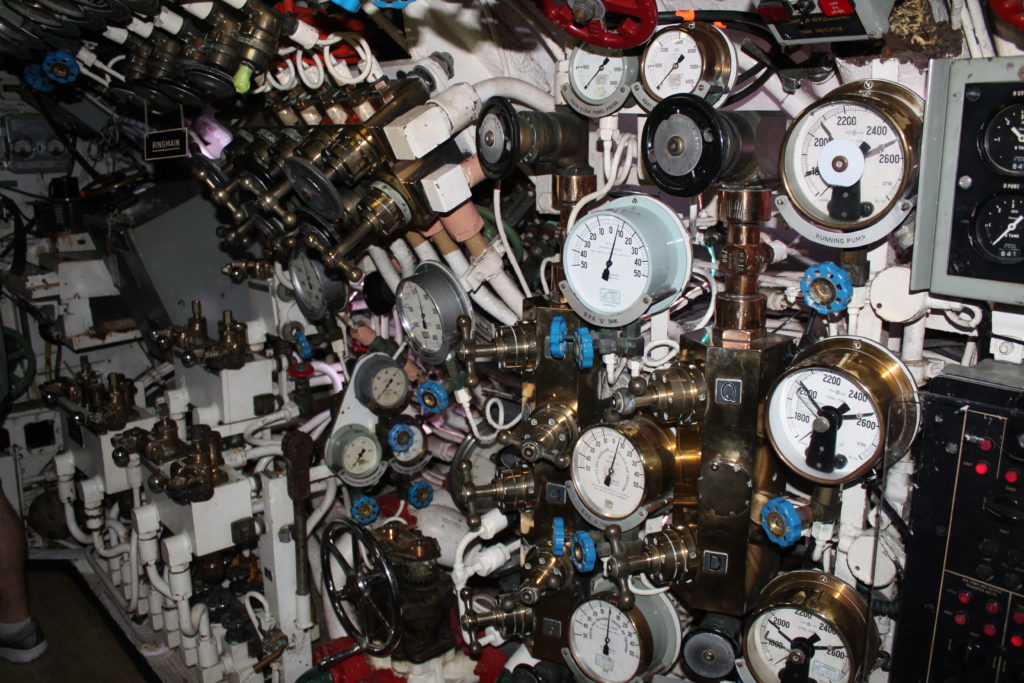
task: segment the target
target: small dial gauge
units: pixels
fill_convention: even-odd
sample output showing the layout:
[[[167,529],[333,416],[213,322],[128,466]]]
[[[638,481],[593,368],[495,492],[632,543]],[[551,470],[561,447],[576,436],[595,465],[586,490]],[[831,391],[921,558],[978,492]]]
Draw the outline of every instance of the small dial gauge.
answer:
[[[1018,176],[1024,175],[1024,103],[1010,105],[1000,110],[986,126],[982,142],[985,157],[996,170],[1007,175]]]
[[[406,280],[402,283],[397,294],[397,300],[403,321],[408,329],[408,339],[413,340],[423,353],[436,354],[441,350],[444,340],[443,324],[438,304],[434,301],[429,292],[414,282]]]
[[[570,618],[569,633],[569,648],[575,662],[582,672],[592,680],[613,683],[626,683],[639,673],[644,662],[645,647],[642,639],[650,634],[643,634],[628,613],[601,598],[594,598],[583,603],[574,610]]]
[[[690,32],[674,27],[656,33],[650,41],[643,55],[641,71],[643,83],[649,95],[659,101],[674,93],[691,93],[695,91],[702,78],[704,70],[704,58],[695,38]]]
[[[342,454],[342,466],[347,473],[354,477],[364,477],[374,471],[380,465],[381,453],[380,445],[375,438],[369,435],[360,435],[351,439],[345,444]]]
[[[375,434],[365,426],[354,423],[339,426],[330,436],[325,447],[325,464],[340,476],[344,482],[352,486],[368,487],[377,482],[383,475],[387,468],[383,455],[383,449]]]
[[[311,321],[318,321],[327,316],[330,311],[347,301],[348,287],[346,282],[330,278],[321,262],[313,259],[303,250],[297,250],[288,261],[288,276],[296,300],[302,313]]]
[[[639,507],[644,495],[646,474],[644,468],[644,461],[637,447],[623,434],[608,426],[596,426],[581,435],[575,447],[572,462],[572,481],[584,505],[593,512],[603,517],[617,519],[627,517]]]
[[[586,291],[597,293],[588,303],[595,311],[607,314],[616,312],[640,299],[646,291],[650,277],[650,256],[642,235],[638,233],[636,227],[615,214],[595,215],[576,229],[567,243],[567,248],[573,256],[570,266],[576,288],[582,292]]]
[[[989,199],[977,210],[972,226],[971,241],[979,253],[988,260],[999,264],[1014,265],[1024,263],[1024,196],[1016,195],[999,195]]]
[[[435,364],[444,362],[451,355],[460,336],[457,319],[464,315],[473,319],[472,306],[465,291],[448,269],[436,262],[424,261],[416,269],[411,276],[400,282],[396,294],[396,305],[399,317],[410,345],[426,362]]]
[[[637,72],[636,58],[625,56],[621,50],[608,49],[585,44],[574,49],[569,58],[569,81],[575,95],[588,104],[599,105],[615,97],[623,86],[628,87],[635,80]]]
[[[851,656],[832,626],[819,615],[794,607],[783,606],[761,614],[750,626],[752,633],[750,637],[754,650],[754,656],[759,662],[786,662],[790,652],[805,649],[812,655],[805,662],[811,679],[824,683],[825,681],[838,683],[850,680],[850,668]],[[785,666],[780,666],[779,671],[785,670]]]
[[[402,405],[408,397],[410,389],[410,383],[403,367],[385,353],[376,353],[371,356],[365,357],[356,369],[356,374],[352,381],[358,400],[372,409],[391,411]]]

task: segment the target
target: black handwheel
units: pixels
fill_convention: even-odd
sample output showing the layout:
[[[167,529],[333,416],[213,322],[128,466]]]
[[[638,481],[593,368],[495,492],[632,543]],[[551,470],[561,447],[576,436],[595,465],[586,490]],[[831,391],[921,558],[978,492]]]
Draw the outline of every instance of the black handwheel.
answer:
[[[3,339],[0,351],[6,362],[6,386],[0,385],[0,389],[6,389],[6,392],[0,390],[0,400],[7,401],[14,401],[29,388],[35,376],[36,366],[36,360],[35,355],[27,339],[16,331],[7,327],[2,328]]]
[[[324,584],[333,609],[355,645],[318,660],[317,666],[323,669],[350,656],[361,653],[379,657],[388,655],[398,646],[400,635],[398,628],[400,617],[399,591],[396,576],[382,553],[378,543],[365,528],[348,519],[333,521],[324,531],[321,547],[321,564]],[[347,559],[338,544],[347,537],[351,539],[351,559]],[[339,588],[334,577],[335,565],[344,573],[344,582]],[[345,605],[351,606],[352,615],[351,619]]]
[[[701,194],[715,181],[725,164],[727,153],[721,117],[704,99],[691,94],[675,94],[661,101],[650,113],[642,131],[640,153],[645,168],[658,187],[676,196],[691,197]]]

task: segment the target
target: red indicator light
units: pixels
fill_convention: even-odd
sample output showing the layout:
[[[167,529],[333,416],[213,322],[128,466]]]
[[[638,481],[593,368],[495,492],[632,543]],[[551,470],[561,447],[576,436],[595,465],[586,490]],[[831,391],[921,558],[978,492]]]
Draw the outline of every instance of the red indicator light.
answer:
[[[981,450],[986,452],[990,451],[993,447],[993,443],[989,438],[984,438],[979,441],[978,445]]]
[[[988,474],[990,468],[988,463],[983,461],[978,461],[974,466],[974,471],[979,475],[983,476]]]
[[[985,624],[982,630],[985,635],[990,637],[996,635],[997,629],[995,625],[991,624]]]
[[[995,614],[999,612],[1000,606],[998,602],[992,601],[988,601],[985,606],[986,611],[991,614]]]
[[[1008,470],[1004,475],[1005,481],[1011,484],[1017,484],[1020,478],[1020,473],[1016,470]]]
[[[968,620],[966,615],[962,613],[956,613],[953,618],[955,623],[959,626],[964,626]]]
[[[1019,635],[1014,635],[1010,637],[1010,641],[1011,645],[1018,648],[1024,646],[1024,639]]]
[[[1024,612],[1016,611],[1012,616],[1014,623],[1020,625],[1024,625]]]
[[[971,593],[968,591],[960,591],[957,595],[957,600],[961,603],[966,605],[970,603],[971,599]]]

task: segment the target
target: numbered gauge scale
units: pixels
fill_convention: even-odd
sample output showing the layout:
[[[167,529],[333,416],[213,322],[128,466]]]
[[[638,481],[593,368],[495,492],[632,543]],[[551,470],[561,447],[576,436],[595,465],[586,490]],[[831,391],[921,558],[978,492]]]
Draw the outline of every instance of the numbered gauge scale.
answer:
[[[634,321],[646,313],[657,313],[668,308],[681,292],[690,275],[692,263],[692,251],[689,236],[676,213],[662,202],[646,196],[628,196],[616,199],[589,213],[569,228],[563,249],[562,260],[566,279],[559,284],[570,306],[584,320],[601,327],[620,327]]]
[[[325,461],[332,471],[336,472],[346,484],[357,487],[371,486],[380,480],[387,468],[383,455],[383,448],[376,436],[371,430],[361,424],[348,424],[340,427],[332,433],[325,447]]]
[[[664,28],[653,35],[644,51],[640,65],[640,80],[633,85],[634,96],[644,109],[650,111],[657,103],[673,94],[693,94],[706,99],[713,105],[724,101],[724,97],[735,83],[737,76],[737,55],[735,46],[720,29],[713,25],[699,22],[692,22]]]
[[[433,364],[443,363],[451,356],[460,337],[457,321],[463,314],[473,320],[472,305],[464,289],[449,270],[440,263],[425,261],[418,265],[412,275],[399,282],[396,294],[396,305],[400,321],[406,334],[409,344],[424,361]]]
[[[568,105],[581,115],[591,118],[599,118],[612,114],[623,106],[629,97],[632,84],[636,82],[639,71],[639,58],[633,55],[627,55],[621,50],[603,48],[588,44],[582,44],[573,49],[569,59],[568,82],[561,87]]]
[[[916,189],[923,104],[915,93],[897,84],[878,80],[864,80],[843,85],[805,110],[794,120],[783,142],[780,170],[786,194],[776,199],[776,205],[785,221],[805,237],[817,243],[843,248],[868,246],[901,225],[913,209],[912,197]]]
[[[322,262],[311,258],[305,249],[297,249],[288,261],[288,276],[296,302],[302,312],[309,320],[316,321],[323,319],[332,311],[343,306],[347,301],[349,290],[346,282],[330,278]]]
[[[634,528],[667,502],[671,494],[674,468],[673,441],[667,432],[646,418],[638,418],[613,425],[597,425],[583,432],[576,441],[571,460],[571,483],[567,495],[579,513],[594,526],[604,528],[613,523],[625,530]]]
[[[396,410],[406,402],[410,391],[410,383],[403,367],[386,353],[373,353],[362,358],[358,370],[352,377],[351,384],[356,396],[361,403],[374,411],[387,412]]]
[[[781,375],[769,392],[767,406],[767,430],[770,441],[785,464],[796,473],[816,483],[836,485],[855,480],[876,464],[886,448],[897,458],[906,452],[919,427],[920,415],[915,400],[916,384],[910,372],[896,356],[872,340],[850,337],[832,337],[813,344],[798,355],[789,369]]]
[[[813,680],[819,683],[852,683],[873,666],[879,648],[879,636],[865,600],[852,588],[833,576],[815,571],[797,571],[780,575],[767,585],[745,628],[742,645],[746,665],[757,681]]]

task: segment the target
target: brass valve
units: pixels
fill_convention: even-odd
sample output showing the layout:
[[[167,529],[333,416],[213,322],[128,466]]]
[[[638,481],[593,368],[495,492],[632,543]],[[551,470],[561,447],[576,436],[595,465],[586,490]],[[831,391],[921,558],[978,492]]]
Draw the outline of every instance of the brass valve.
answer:
[[[242,282],[249,278],[254,279],[267,279],[273,276],[273,264],[265,260],[247,260],[233,262],[228,264],[223,267],[221,272],[228,276],[232,281],[237,284]]]
[[[476,634],[485,628],[493,626],[506,638],[531,635],[534,627],[534,615],[531,607],[520,604],[511,596],[499,596],[496,605],[488,611],[477,611],[473,604],[473,591],[465,586],[460,592],[460,597],[465,605],[461,623],[462,627],[469,635],[469,648],[471,656],[478,656],[482,649]]]
[[[527,554],[523,567],[526,576],[518,592],[519,601],[527,605],[534,605],[542,598],[558,592],[570,583],[574,574],[574,569],[569,555],[564,553],[559,556],[554,555],[551,547],[548,543],[545,547],[534,546]]]
[[[690,424],[697,421],[703,416],[707,402],[707,388],[702,369],[692,363],[655,371],[649,382],[639,377],[631,379],[627,387],[616,391],[613,397],[613,408],[622,415],[630,415],[639,410],[646,410],[660,420],[666,422]]]
[[[666,585],[690,579],[697,570],[698,555],[695,542],[687,529],[667,529],[647,535],[644,539],[642,547],[634,555],[628,552],[618,525],[611,525],[605,531],[612,551],[605,565],[607,576],[615,580],[619,588],[619,595],[622,606],[627,609],[633,605],[634,597],[628,580],[632,574],[643,573],[656,585]]]
[[[578,435],[578,429],[575,412],[567,406],[560,404],[543,404],[528,419],[524,419],[515,433],[505,431],[500,438],[503,444],[515,442],[519,447],[522,458],[531,462],[541,459],[549,460],[561,469],[569,466],[571,458],[571,449]]]
[[[478,362],[495,361],[501,369],[533,370],[540,357],[540,345],[535,321],[521,320],[512,325],[498,328],[495,338],[488,344],[472,344],[471,321],[467,316],[461,316],[457,320],[462,341],[457,356],[466,364],[467,372],[466,385],[471,388],[480,384],[473,365]]]
[[[363,271],[358,267],[350,264],[343,260],[340,260],[328,265],[341,271],[349,282],[356,283],[360,281],[363,277]],[[329,247],[322,242],[316,235],[311,234],[307,234],[304,239],[304,244],[323,255],[330,251]]]
[[[459,464],[464,483],[457,493],[457,497],[467,510],[467,523],[472,528],[479,528],[480,516],[477,509],[480,502],[486,499],[493,499],[501,511],[528,510],[534,508],[536,487],[532,471],[526,468],[517,470],[500,469],[497,477],[486,485],[476,485],[472,483],[472,464],[466,460]]]

